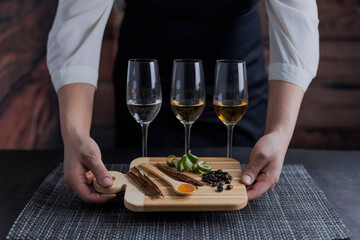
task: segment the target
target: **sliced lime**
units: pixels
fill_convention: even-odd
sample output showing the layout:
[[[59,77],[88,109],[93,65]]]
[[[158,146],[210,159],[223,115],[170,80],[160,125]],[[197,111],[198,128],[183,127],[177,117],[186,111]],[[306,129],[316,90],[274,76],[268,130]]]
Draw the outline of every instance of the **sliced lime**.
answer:
[[[194,173],[199,175],[202,174],[202,173],[203,172],[198,169],[194,169],[193,172]]]
[[[181,160],[183,164],[185,172],[186,171],[191,171],[191,169],[193,165],[189,158],[185,155],[184,155]]]
[[[190,160],[193,164],[196,164],[198,160],[198,157],[192,154],[191,155],[191,150],[189,150],[186,155]]]
[[[169,155],[166,159],[167,165],[170,167],[175,167],[174,160],[176,160],[176,156],[174,155]]]
[[[184,171],[183,161],[181,160],[179,161],[178,162],[176,166],[178,172],[179,171],[181,171],[179,172]]]
[[[192,163],[191,171],[195,172],[193,171],[197,170],[196,166],[193,164]]]
[[[178,166],[179,160],[178,159],[174,159],[173,161],[175,169],[176,167],[177,169],[177,164]]]
[[[202,171],[205,172],[209,172],[213,169],[212,168],[211,166],[206,164],[206,161],[200,161],[197,165],[197,169]]]

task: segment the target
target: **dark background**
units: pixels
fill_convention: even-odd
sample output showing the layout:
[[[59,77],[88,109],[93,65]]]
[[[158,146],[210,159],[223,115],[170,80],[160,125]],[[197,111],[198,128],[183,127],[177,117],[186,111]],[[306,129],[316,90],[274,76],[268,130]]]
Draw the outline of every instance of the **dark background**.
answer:
[[[0,149],[45,149],[62,148],[56,93],[52,87],[45,60],[47,35],[52,23],[56,11],[57,1],[53,0],[0,0]],[[320,47],[321,54],[318,74],[307,91],[304,99],[291,146],[297,148],[342,149],[360,149],[360,0],[318,0],[321,42]],[[92,135],[102,148],[113,148],[114,128],[114,97],[112,83],[112,75],[113,63],[117,49],[117,37],[123,14],[113,12],[106,27],[102,49],[98,89],[96,93],[92,129]],[[263,0],[259,7],[263,18],[264,52],[268,60],[268,46],[267,19]]]

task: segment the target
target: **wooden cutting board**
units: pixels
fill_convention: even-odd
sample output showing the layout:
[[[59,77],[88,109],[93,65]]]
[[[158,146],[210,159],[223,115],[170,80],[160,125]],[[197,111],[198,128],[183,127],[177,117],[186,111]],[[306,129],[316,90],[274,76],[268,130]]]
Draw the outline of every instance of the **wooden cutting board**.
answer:
[[[157,199],[153,199],[145,195],[139,187],[126,175],[122,174],[119,180],[123,185],[122,189],[125,189],[124,201],[125,207],[132,211],[141,212],[174,211],[233,211],[243,209],[247,204],[247,195],[245,186],[239,181],[242,173],[240,164],[237,160],[228,158],[205,158],[199,158],[199,161],[203,160],[210,164],[213,170],[221,169],[224,171],[229,173],[233,178],[232,182],[233,188],[232,190],[225,190],[221,192],[218,192],[216,187],[212,187],[207,184],[198,188],[196,192],[190,196],[182,196],[176,195],[172,189],[165,183],[150,173],[146,173],[160,188],[165,197]],[[152,157],[148,158],[142,157],[136,159],[131,162],[130,168],[140,165],[142,163],[148,163],[152,164],[161,163],[166,163],[166,158],[160,158]],[[186,173],[200,180],[202,176],[192,173]]]

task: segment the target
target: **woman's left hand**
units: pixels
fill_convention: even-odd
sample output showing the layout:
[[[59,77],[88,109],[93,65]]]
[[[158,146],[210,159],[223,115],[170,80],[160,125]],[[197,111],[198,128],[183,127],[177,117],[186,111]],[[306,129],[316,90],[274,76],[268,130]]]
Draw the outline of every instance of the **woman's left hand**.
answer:
[[[288,144],[288,139],[286,134],[276,133],[278,132],[272,132],[274,133],[269,133],[260,138],[252,150],[250,156],[248,165],[244,171],[241,180],[244,184],[251,187],[247,192],[249,201],[255,199],[259,197],[270,188],[275,186],[279,179],[285,155],[287,150]]]

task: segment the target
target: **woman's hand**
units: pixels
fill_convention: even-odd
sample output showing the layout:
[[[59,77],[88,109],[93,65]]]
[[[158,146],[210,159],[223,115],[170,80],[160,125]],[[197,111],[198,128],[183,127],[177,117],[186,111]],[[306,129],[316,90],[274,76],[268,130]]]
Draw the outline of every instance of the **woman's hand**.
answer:
[[[248,165],[243,174],[241,180],[245,185],[250,186],[248,192],[248,199],[250,200],[258,198],[268,189],[275,186],[279,179],[285,155],[288,147],[295,127],[296,121],[304,92],[301,88],[294,84],[282,81],[272,80],[269,83],[269,97],[266,120],[265,133],[263,137],[258,140],[251,152]]]
[[[65,85],[58,90],[58,95],[60,115],[61,131],[64,144],[64,180],[67,186],[76,192],[78,196],[86,202],[97,203],[104,203],[116,197],[116,194],[100,194],[95,191],[92,185],[94,176],[102,187],[108,187],[112,186],[113,182],[112,178],[102,162],[100,149],[94,140],[89,136],[91,124],[93,101],[95,91],[95,87],[86,83],[74,83]]]
[[[84,137],[76,137],[70,140],[68,140],[64,143],[65,147],[64,172],[64,181],[69,188],[75,191],[80,198],[86,202],[91,203],[103,203],[115,198],[117,194],[101,194],[96,192],[93,187],[92,184],[94,176],[102,187],[111,187],[113,183],[112,177],[111,176],[105,167],[101,159],[101,153],[99,148],[95,141],[89,136]]]
[[[247,192],[249,201],[255,199],[259,197],[266,191],[270,188],[275,186],[279,179],[285,155],[288,145],[288,138],[279,133],[269,133],[260,138],[252,150],[250,156],[248,165],[244,171],[241,180],[244,184],[251,187]]]

